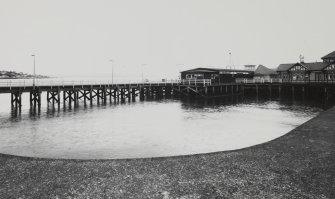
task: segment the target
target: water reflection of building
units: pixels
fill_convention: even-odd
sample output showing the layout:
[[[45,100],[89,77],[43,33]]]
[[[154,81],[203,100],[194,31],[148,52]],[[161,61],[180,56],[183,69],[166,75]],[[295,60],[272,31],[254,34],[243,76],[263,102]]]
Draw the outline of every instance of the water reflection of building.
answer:
[[[230,83],[235,82],[235,79],[240,78],[253,78],[253,76],[254,72],[249,70],[228,69],[208,68],[197,68],[193,69],[184,71],[181,72],[181,79],[184,80],[194,80],[211,79],[212,83]]]
[[[305,63],[303,59],[299,60],[301,61],[297,63],[284,64],[280,64],[277,69],[277,72],[280,78],[284,81],[335,81],[335,51],[321,58],[324,62],[315,62]]]

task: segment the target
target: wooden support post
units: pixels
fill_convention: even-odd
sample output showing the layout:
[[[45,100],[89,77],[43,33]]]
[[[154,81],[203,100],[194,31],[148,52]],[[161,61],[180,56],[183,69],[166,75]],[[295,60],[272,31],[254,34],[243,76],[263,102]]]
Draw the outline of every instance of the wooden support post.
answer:
[[[146,88],[147,90],[146,89],[147,93],[147,97],[151,97],[152,92],[151,91],[151,86],[150,86]]]
[[[58,101],[58,110],[60,107],[60,90],[59,87],[57,93],[58,99],[57,103]]]
[[[68,94],[68,98],[69,108],[71,108],[72,98],[72,91],[68,91],[67,94]]]
[[[14,107],[14,93],[11,93],[11,106],[13,110]]]
[[[47,103],[48,105],[50,101],[49,94],[50,96],[50,91],[47,91]]]
[[[36,91],[33,91],[33,105],[34,109],[36,109],[37,103],[37,95]]]
[[[19,109],[21,112],[22,102],[22,92],[19,91],[18,95],[19,101]]]
[[[52,91],[52,103],[54,107],[55,99],[56,92]]]
[[[132,101],[135,101],[136,97],[136,89],[134,88],[132,88]]]
[[[109,88],[109,96],[110,104],[112,101],[112,90],[113,89]]]
[[[18,91],[16,91],[10,94],[13,96],[11,97],[12,101],[11,100],[12,105],[12,109],[19,110],[21,110],[22,102],[22,93],[19,89]]]
[[[106,104],[106,100],[107,102],[106,97],[106,88],[105,87],[101,90],[102,92],[102,96],[103,100],[102,98],[103,104]]]
[[[118,103],[120,100],[120,92],[119,87],[116,88],[117,99]]]
[[[120,88],[121,100],[122,101],[124,101],[124,89],[122,88]]]
[[[41,91],[38,91],[38,108],[40,111],[41,105]]]
[[[67,91],[63,90],[63,105],[65,108],[66,104],[66,92]]]
[[[131,88],[129,87],[125,90],[127,90],[127,96],[129,103],[131,100]]]
[[[117,97],[116,94],[117,96],[116,88],[113,88],[113,99],[115,103]]]
[[[93,98],[92,91],[92,87],[91,87],[89,92],[90,94],[90,100],[89,98],[90,102],[90,106],[94,105],[93,104]]]
[[[97,89],[96,91],[97,103],[100,104],[100,89]]]
[[[83,93],[84,102],[84,106],[86,106],[87,105],[86,100],[86,93],[87,95],[86,90],[83,90],[82,95]]]
[[[142,87],[140,87],[140,100],[143,100],[144,98],[144,88]]]
[[[31,108],[33,104],[32,101],[32,92],[29,92],[29,95],[30,107]]]

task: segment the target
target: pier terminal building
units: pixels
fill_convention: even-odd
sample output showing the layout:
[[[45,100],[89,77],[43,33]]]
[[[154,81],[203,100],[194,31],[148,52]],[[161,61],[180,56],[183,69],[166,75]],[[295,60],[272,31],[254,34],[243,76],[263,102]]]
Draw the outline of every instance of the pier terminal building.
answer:
[[[190,80],[196,80],[200,81],[204,79],[211,80],[211,82],[216,84],[221,83],[232,83],[242,79],[251,79],[255,81],[263,81],[268,82],[274,80],[279,80],[282,82],[335,82],[335,51],[334,51],[322,57],[322,62],[313,62],[305,63],[303,57],[301,57],[300,62],[295,63],[281,64],[275,69],[273,69],[260,65],[255,70],[255,65],[245,65],[245,70],[231,69],[207,68],[196,68],[184,71],[181,72],[181,80],[187,81]]]

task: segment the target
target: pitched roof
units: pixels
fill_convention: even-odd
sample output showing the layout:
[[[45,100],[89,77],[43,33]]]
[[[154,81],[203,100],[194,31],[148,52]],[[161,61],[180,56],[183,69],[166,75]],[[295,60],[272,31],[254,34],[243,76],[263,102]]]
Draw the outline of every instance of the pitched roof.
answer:
[[[258,75],[273,75],[277,74],[276,71],[273,70],[262,65],[259,65],[255,71],[255,73],[253,74]]]
[[[285,71],[289,70],[292,66],[299,64],[297,65],[301,65],[307,68],[307,70],[312,71],[316,71],[321,70],[326,67],[326,66],[330,64],[329,63],[321,62],[314,62],[310,63],[302,63],[286,64],[280,64],[277,69],[277,71],[282,72],[280,71]]]
[[[247,72],[249,73],[253,71],[248,70],[232,69],[228,69],[212,68],[195,68],[193,69],[182,71],[180,72],[219,72],[223,71],[232,72]]]
[[[313,71],[317,70],[321,70],[327,66],[328,64],[329,66],[329,63],[319,62],[315,62],[311,63],[299,63],[302,65],[306,67],[307,67],[308,70]]]
[[[282,72],[280,71],[286,71],[294,65],[296,64],[294,63],[290,63],[288,64],[281,64],[277,67],[276,71]]]
[[[219,72],[219,69],[209,68],[196,68],[192,69],[183,71],[180,72]]]
[[[321,58],[322,59],[326,59],[335,58],[335,51],[334,51],[330,53]]]

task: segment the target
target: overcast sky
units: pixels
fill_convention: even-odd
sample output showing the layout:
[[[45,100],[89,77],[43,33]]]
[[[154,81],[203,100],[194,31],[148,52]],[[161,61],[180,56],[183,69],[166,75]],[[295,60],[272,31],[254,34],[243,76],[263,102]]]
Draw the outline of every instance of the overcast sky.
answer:
[[[33,66],[33,59],[30,54],[36,54],[36,68],[38,74],[54,75],[111,75],[112,63],[108,60],[113,59],[115,76],[141,78],[142,69],[145,78],[176,78],[179,71],[195,67],[220,67],[224,68],[230,63],[229,52],[232,52],[232,61],[235,65],[254,64],[262,64],[272,68],[277,67],[280,63],[297,62],[300,54],[305,55],[305,62],[320,60],[321,56],[335,50],[334,0],[198,0],[122,0],[118,1],[108,0],[28,0],[0,0],[0,69],[20,71],[32,74]]]

